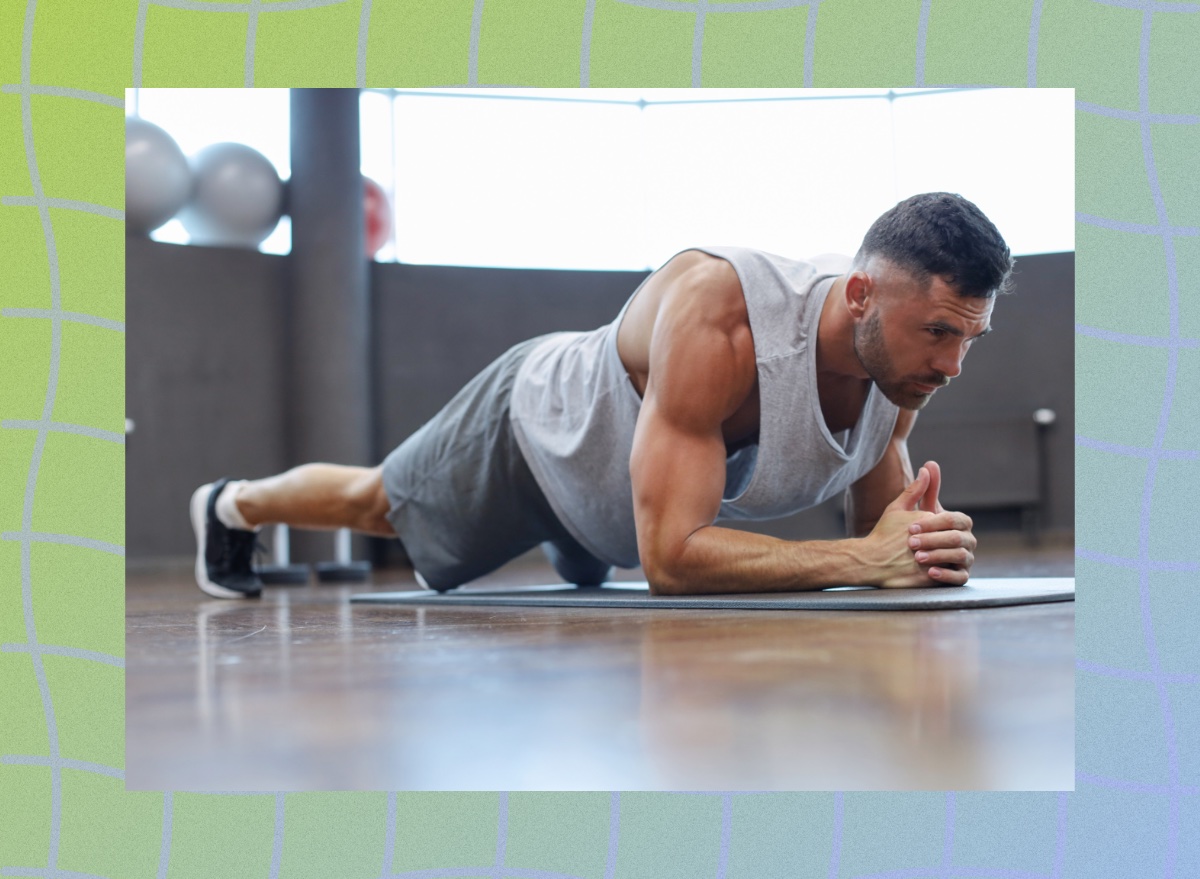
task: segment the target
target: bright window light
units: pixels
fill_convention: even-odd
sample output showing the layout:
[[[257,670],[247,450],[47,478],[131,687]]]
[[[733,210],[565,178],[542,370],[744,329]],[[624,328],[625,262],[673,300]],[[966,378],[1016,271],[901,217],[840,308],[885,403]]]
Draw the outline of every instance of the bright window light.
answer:
[[[679,250],[699,244],[735,244],[796,256],[854,250],[871,221],[895,202],[886,100],[797,103],[689,103],[650,107],[644,112],[646,233],[644,262],[657,266]]]
[[[395,239],[378,256],[410,263],[584,269],[643,269],[659,265],[679,249],[704,244],[739,244],[799,257],[825,252],[854,253],[871,221],[899,200],[921,191],[953,190],[976,202],[999,227],[1016,255],[1074,249],[1074,96],[1070,89],[820,89],[388,89],[363,93],[364,172],[376,178],[393,197]],[[393,164],[387,169],[384,118],[391,122]]]
[[[898,200],[920,191],[957,191],[981,206],[1018,255],[1074,249],[1074,93],[1068,89],[471,89],[364,90],[360,99],[362,172],[380,184],[393,204],[393,232],[375,258],[421,264],[590,269],[645,269],[659,265],[680,249],[703,244],[740,244],[798,257],[824,252],[853,253],[871,221]],[[165,128],[189,157],[212,143],[231,141],[249,145],[269,158],[285,181],[290,175],[289,104],[287,89],[128,90],[126,110]],[[285,217],[259,249],[272,253],[290,252],[290,221]],[[153,233],[155,240],[187,243],[187,231],[175,220]]]
[[[995,224],[1015,255],[1074,250],[1074,95],[1071,89],[997,89],[922,96],[895,101],[896,163],[899,199],[924,191],[941,190],[958,192],[976,203]]]
[[[400,95],[395,100],[396,181],[394,199],[397,258],[403,262],[525,267],[624,268],[644,246],[638,222],[641,186],[639,132],[640,110],[632,104],[622,105],[473,98],[433,99]]]

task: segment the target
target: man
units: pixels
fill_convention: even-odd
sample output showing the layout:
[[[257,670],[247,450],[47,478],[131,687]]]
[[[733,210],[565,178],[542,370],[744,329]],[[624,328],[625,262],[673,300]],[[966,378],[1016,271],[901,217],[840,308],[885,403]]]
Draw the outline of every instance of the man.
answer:
[[[251,567],[255,529],[270,522],[303,528],[347,528],[401,539],[421,583],[438,591],[456,587],[541,544],[564,580],[586,586],[604,581],[613,566],[643,567],[652,591],[659,594],[753,592],[816,589],[847,584],[899,587],[964,584],[977,548],[969,516],[940,507],[940,467],[929,461],[914,477],[905,444],[919,408],[960,372],[968,347],[989,331],[994,296],[1008,288],[1013,259],[1001,235],[976,206],[956,194],[930,193],[907,198],[874,222],[853,261],[831,256],[803,262],[740,248],[706,248],[680,252],[639,286],[613,323],[589,333],[556,333],[517,345],[471,381],[443,410],[373,469],[312,463],[267,479],[201,486],[192,497],[191,514],[198,541],[197,580],[203,591],[218,597],[258,596],[261,586]],[[788,541],[722,527],[717,520],[773,518],[812,506],[844,491],[851,538],[834,541]]]

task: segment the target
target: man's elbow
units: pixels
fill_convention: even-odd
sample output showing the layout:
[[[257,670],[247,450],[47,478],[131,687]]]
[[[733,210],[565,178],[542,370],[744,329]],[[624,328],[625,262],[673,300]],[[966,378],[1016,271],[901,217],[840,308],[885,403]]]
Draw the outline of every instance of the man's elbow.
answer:
[[[650,595],[655,596],[676,596],[685,594],[678,580],[664,577],[656,572],[647,571],[646,574]]]
[[[676,596],[705,591],[702,586],[711,556],[706,550],[705,536],[709,526],[699,525],[684,528],[675,523],[663,523],[647,516],[638,524],[637,539],[640,562],[652,595]]]
[[[642,553],[641,561],[651,595],[674,596],[687,594],[689,580],[685,573],[680,550],[669,551],[659,548],[648,550]]]

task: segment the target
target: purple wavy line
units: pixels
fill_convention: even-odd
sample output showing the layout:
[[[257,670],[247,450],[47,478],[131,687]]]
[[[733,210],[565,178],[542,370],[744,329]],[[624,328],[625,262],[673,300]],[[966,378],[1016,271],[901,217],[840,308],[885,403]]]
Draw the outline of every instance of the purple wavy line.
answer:
[[[1075,440],[1075,446],[1125,457],[1146,458],[1153,456],[1160,460],[1193,460],[1200,457],[1200,452],[1193,450],[1162,450],[1156,453],[1153,449],[1111,443],[1086,437],[1076,433]]]
[[[169,865],[172,843],[173,815],[173,791],[164,791],[162,832],[161,833],[159,862],[156,875],[158,879],[166,879]]]
[[[719,857],[716,875],[716,879],[725,879],[727,873],[732,831],[732,795],[728,793],[722,793],[722,819],[720,837],[720,846]]]
[[[1027,87],[1032,88],[1036,87],[1037,81],[1037,57],[1040,35],[1040,27],[1043,8],[1043,0],[1035,0],[1031,12],[1030,31],[1027,54]]]
[[[1076,222],[1117,231],[1156,236],[1185,237],[1200,235],[1200,227],[1184,227],[1162,226],[1127,222],[1101,217],[1080,212],[1076,212]]]
[[[618,852],[619,847],[620,809],[620,793],[615,791],[611,793],[610,808],[610,821],[608,850],[606,860],[605,879],[615,879]]]
[[[1159,674],[1115,667],[1105,665],[1077,659],[1075,666],[1077,670],[1083,671],[1101,676],[1133,681],[1172,683],[1193,683],[1200,679],[1200,675],[1188,674]]]
[[[285,794],[278,791],[275,795],[275,816],[273,846],[272,856],[269,875],[271,879],[278,879],[281,870],[285,827]]]
[[[1200,347],[1200,339],[1186,338],[1173,339],[1129,334],[1093,327],[1076,323],[1075,328],[1075,334],[1128,345],[1150,347],[1175,348],[1193,348]]]
[[[394,865],[398,795],[394,792],[389,792],[387,802],[387,824],[385,830],[385,839],[383,861],[380,875],[385,876],[389,875]]]
[[[1154,560],[1142,561],[1086,549],[1076,546],[1075,557],[1082,560],[1096,562],[1127,569],[1140,570],[1144,568],[1150,571],[1164,572],[1187,573],[1200,571],[1200,563],[1192,562],[1173,562]]]
[[[1130,111],[1077,100],[1074,105],[1077,111],[1135,122],[1149,122],[1155,124],[1177,124],[1188,125],[1200,123],[1200,116],[1189,114],[1160,114],[1137,111]]]
[[[919,16],[916,52],[915,77],[915,85],[919,87],[925,86],[925,70],[928,24],[932,0],[922,0]]]
[[[1139,561],[1149,561],[1150,523],[1154,487],[1158,466],[1157,454],[1162,448],[1168,426],[1174,398],[1178,364],[1178,349],[1169,349],[1166,384],[1153,446],[1156,454],[1150,457],[1143,490],[1139,536]],[[1143,120],[1140,124],[1145,169],[1158,220],[1163,229],[1169,228],[1169,220],[1158,177],[1149,123]],[[1139,570],[1139,597],[1144,641],[1151,667],[1155,674],[1161,674],[1161,665],[1154,631],[1149,592],[1150,588],[1148,568]],[[1163,683],[1155,682],[1162,712],[1168,759],[1168,773],[1174,786],[1179,782],[1179,757],[1169,693]],[[1177,269],[1173,238],[1168,234],[1163,234],[1168,281],[1170,338],[1179,336],[1179,302]],[[1145,113],[1149,113],[1149,64],[1152,12],[1148,7],[1143,13],[1139,57],[1139,107]],[[1179,798],[1172,792],[1169,799],[1164,877],[1170,879],[1174,876],[1178,844]]]
[[[946,802],[946,810],[942,862],[942,875],[948,875],[948,871],[952,870],[956,815],[956,797],[954,791],[948,791],[945,796]]]
[[[834,820],[830,864],[828,874],[828,879],[838,879],[840,872],[840,861],[843,830],[844,796],[843,792],[834,792]]]
[[[1080,783],[1095,787],[1129,792],[1165,795],[1176,794],[1186,796],[1194,796],[1200,793],[1200,787],[1194,785],[1170,784],[1166,785],[1132,781],[1077,771],[1076,775],[1077,785]]]

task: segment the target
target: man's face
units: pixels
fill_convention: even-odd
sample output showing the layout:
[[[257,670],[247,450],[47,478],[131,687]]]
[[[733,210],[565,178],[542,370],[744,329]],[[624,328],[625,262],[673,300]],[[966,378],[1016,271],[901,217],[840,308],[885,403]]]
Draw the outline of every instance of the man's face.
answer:
[[[939,278],[934,278],[927,289],[906,274],[899,276],[890,273],[879,280],[865,314],[854,326],[854,350],[863,368],[890,401],[901,408],[918,410],[924,407],[933,394],[961,372],[962,361],[973,340],[989,332],[993,300],[960,296]]]

